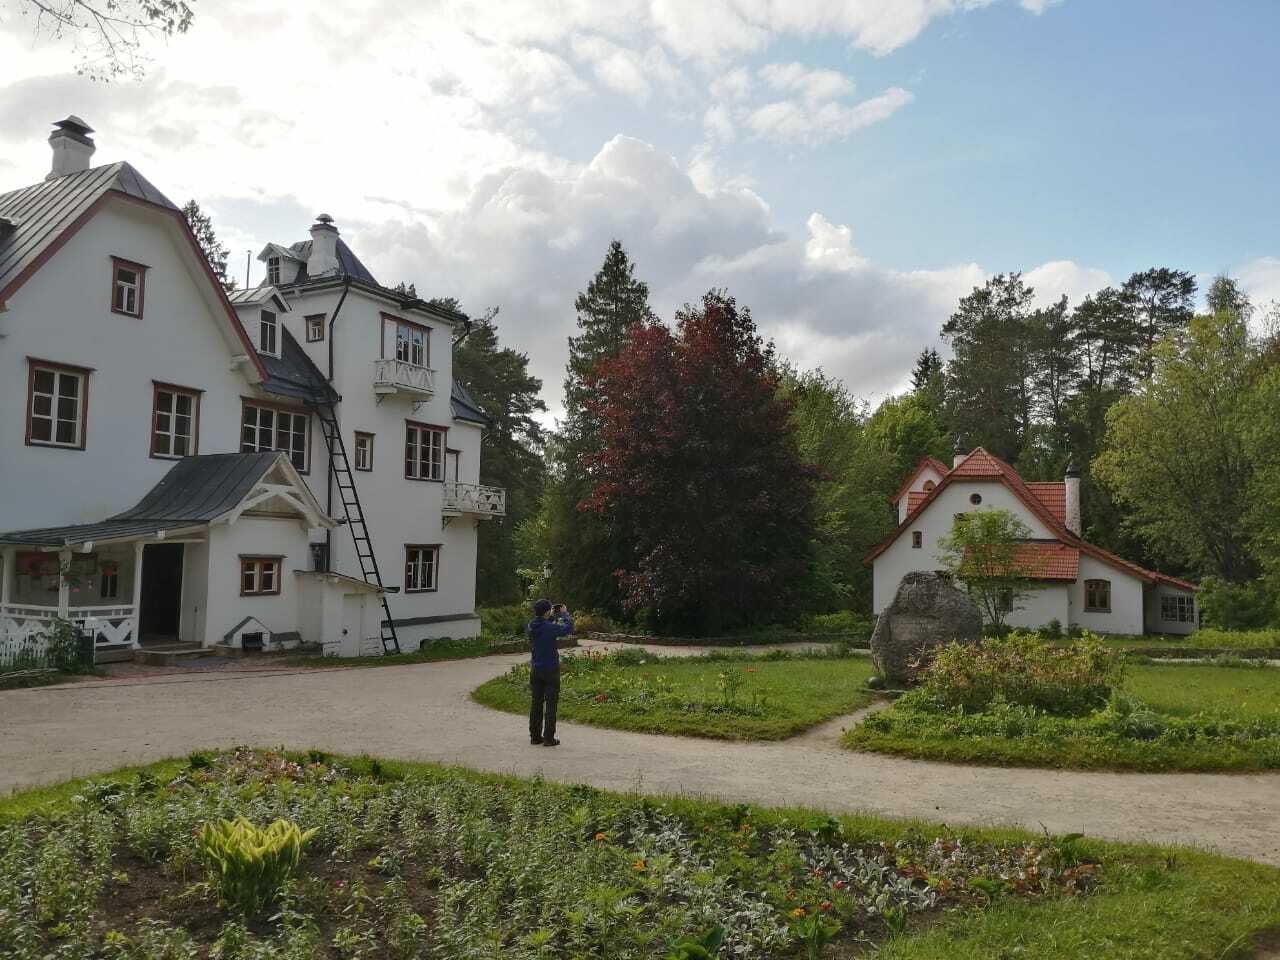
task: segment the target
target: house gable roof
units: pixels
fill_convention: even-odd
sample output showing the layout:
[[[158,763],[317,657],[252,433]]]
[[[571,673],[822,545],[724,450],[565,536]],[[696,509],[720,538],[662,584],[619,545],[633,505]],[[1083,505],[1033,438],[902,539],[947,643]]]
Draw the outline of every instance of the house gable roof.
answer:
[[[940,476],[945,477],[948,471],[948,467],[938,459],[931,456],[925,456],[910,473],[905,481],[889,501],[896,506],[901,499],[925,468],[932,467]]]
[[[941,493],[955,482],[982,480],[999,482],[1011,491],[1053,534],[1062,543],[1149,584],[1161,582],[1190,591],[1197,591],[1197,587],[1190,582],[1149,570],[1088,542],[1070,532],[1063,523],[1011,466],[979,446],[953,468],[945,472],[942,481],[920,501],[894,531],[864,557],[864,562],[871,562],[891,546]]]
[[[260,361],[266,370],[268,376],[259,385],[264,391],[290,399],[317,405],[329,406],[339,401],[340,397],[323,374],[288,330],[281,326],[281,348],[279,357],[264,353],[259,354]]]
[[[218,454],[188,457],[176,462],[171,469],[134,507],[97,523],[34,529],[0,534],[0,543],[58,547],[100,541],[131,539],[160,533],[196,529],[218,521],[233,522],[256,502],[286,494],[308,521],[319,526],[334,526],[284,453],[273,452]],[[279,482],[267,484],[273,473]]]
[[[451,385],[451,405],[453,418],[478,424],[486,427],[492,425],[492,420],[473,398],[461,383],[455,379]]]
[[[43,181],[0,195],[0,217],[10,226],[0,231],[0,310],[8,299],[113,196],[163,212],[187,241],[187,251],[207,280],[229,324],[225,332],[245,348],[244,353],[259,376],[266,376],[220,282],[213,273],[180,209],[127,162],[119,162]]]

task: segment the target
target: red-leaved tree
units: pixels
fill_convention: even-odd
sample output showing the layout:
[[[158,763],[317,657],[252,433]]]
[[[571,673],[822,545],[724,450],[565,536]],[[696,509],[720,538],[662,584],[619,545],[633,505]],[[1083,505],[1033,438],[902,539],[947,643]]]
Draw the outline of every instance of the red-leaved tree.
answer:
[[[590,463],[600,481],[583,505],[628,532],[628,565],[616,572],[627,611],[650,616],[660,627],[712,633],[737,626],[784,621],[794,612],[790,607],[805,582],[811,556],[813,503],[817,470],[801,461],[791,430],[788,403],[780,397],[772,346],[763,344],[748,310],[739,311],[733,298],[712,291],[697,309],[690,307],[678,314],[675,334],[660,324],[636,324],[621,355],[596,368],[592,409],[603,424],[604,447]]]

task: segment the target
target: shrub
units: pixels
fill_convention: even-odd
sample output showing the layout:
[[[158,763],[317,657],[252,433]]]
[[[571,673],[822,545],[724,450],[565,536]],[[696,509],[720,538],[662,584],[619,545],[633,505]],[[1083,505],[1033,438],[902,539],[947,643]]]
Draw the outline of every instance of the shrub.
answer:
[[[1201,584],[1199,599],[1202,622],[1214,627],[1232,630],[1249,630],[1280,625],[1280,598],[1274,585],[1262,578],[1243,584],[1229,583],[1215,577],[1207,577]]]
[[[216,872],[222,902],[249,915],[258,915],[274,902],[282,886],[297,866],[304,846],[318,830],[314,828],[303,832],[293,821],[277,820],[265,828],[258,828],[242,816],[233,821],[222,819],[204,824],[198,835],[198,848],[202,857]]]
[[[476,612],[481,620],[483,634],[493,637],[506,638],[525,635],[528,622],[533,616],[531,606],[527,604],[515,604],[506,606],[477,608]]]
[[[1107,703],[1113,687],[1121,682],[1123,666],[1122,653],[1106,647],[1100,639],[1088,634],[1066,646],[1047,646],[1034,634],[1015,630],[1004,638],[989,638],[972,647],[953,643],[939,650],[933,662],[926,667],[920,676],[922,693],[947,708],[959,708],[970,713],[984,710],[997,700],[1016,706],[1034,707],[1053,715],[1081,716]]]
[[[1280,647],[1280,629],[1238,630],[1227,630],[1211,628],[1203,628],[1193,633],[1187,642],[1192,646],[1202,649],[1261,650]]]

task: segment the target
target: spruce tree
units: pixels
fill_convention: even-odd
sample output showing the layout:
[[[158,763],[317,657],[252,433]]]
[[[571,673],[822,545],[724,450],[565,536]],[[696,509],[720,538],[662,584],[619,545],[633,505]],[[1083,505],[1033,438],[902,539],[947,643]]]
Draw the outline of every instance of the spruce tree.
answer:
[[[202,211],[198,203],[193,198],[182,207],[181,211],[193,234],[211,269],[225,290],[230,291],[236,286],[227,276],[227,267],[229,250],[219,242],[209,216]]]

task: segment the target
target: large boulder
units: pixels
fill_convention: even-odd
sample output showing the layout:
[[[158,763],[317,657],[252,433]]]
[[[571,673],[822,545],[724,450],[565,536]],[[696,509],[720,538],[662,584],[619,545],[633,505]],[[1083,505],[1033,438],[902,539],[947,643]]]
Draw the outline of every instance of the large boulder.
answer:
[[[982,618],[980,610],[966,594],[953,586],[946,574],[935,572],[910,572],[903,577],[893,601],[880,615],[870,641],[871,656],[882,676],[890,685],[902,685],[914,681],[914,662],[927,658],[928,651],[951,642],[976,643],[981,636]]]

